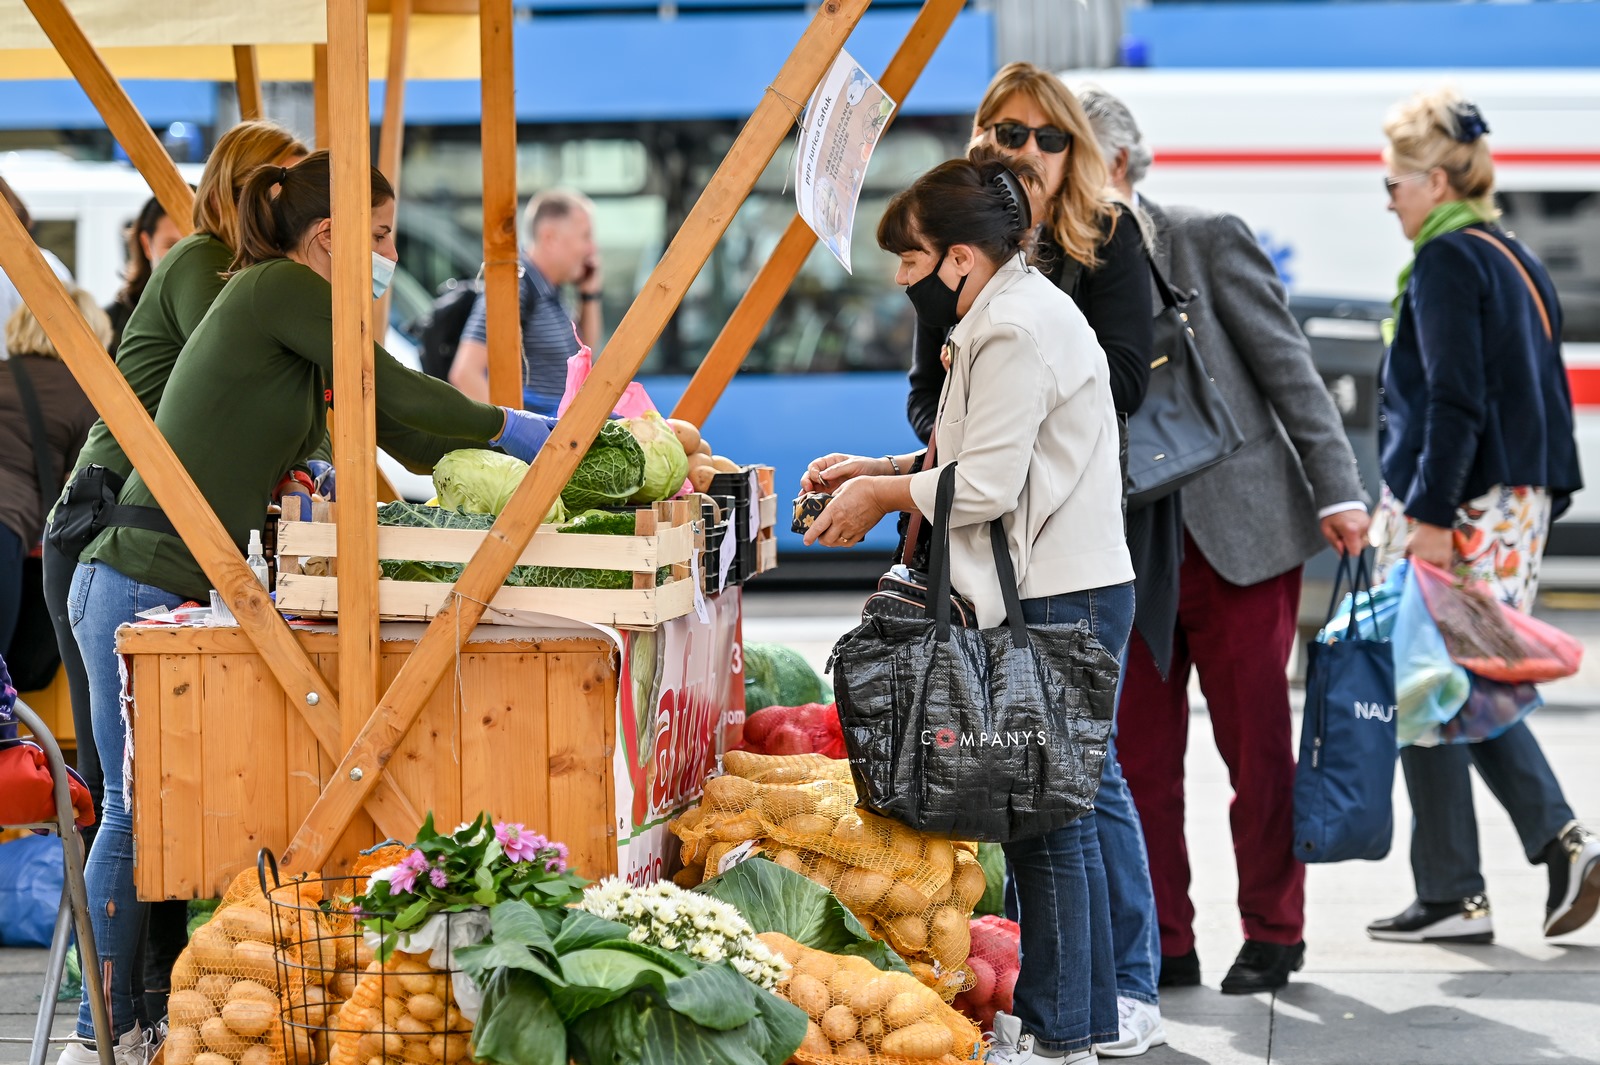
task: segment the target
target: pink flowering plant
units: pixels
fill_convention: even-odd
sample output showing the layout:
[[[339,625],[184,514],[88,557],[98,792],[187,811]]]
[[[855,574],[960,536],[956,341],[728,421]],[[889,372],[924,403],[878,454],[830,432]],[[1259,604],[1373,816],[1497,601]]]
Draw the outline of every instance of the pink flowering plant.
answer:
[[[411,931],[436,914],[459,912],[519,899],[537,907],[564,907],[580,900],[587,881],[568,870],[568,847],[514,822],[495,822],[486,812],[447,835],[437,832],[430,812],[414,842],[399,862],[371,873],[367,891],[350,899],[350,912],[382,939],[381,957],[387,959],[399,934]]]

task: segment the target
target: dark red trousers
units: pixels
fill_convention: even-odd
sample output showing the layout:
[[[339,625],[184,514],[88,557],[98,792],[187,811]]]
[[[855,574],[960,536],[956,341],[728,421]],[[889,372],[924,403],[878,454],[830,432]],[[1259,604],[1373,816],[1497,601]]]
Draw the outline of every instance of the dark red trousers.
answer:
[[[1293,855],[1293,779],[1295,770],[1286,669],[1295,638],[1301,578],[1300,568],[1247,588],[1230,584],[1217,574],[1186,533],[1173,661],[1163,682],[1148,646],[1136,634],[1130,645],[1118,715],[1118,757],[1143,823],[1164,955],[1183,955],[1194,947],[1190,862],[1185,839],[1185,757],[1190,709],[1186,692],[1191,666],[1197,669],[1220,754],[1227,766],[1234,793],[1229,816],[1239,883],[1238,904],[1246,939],[1288,945],[1302,940],[1305,867]]]

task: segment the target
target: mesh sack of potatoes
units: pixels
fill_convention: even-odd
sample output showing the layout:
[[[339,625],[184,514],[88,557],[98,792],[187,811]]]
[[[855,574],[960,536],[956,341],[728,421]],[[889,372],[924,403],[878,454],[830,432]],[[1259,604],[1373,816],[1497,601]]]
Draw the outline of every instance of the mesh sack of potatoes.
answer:
[[[362,882],[351,878],[291,880],[271,889],[268,897],[281,947],[279,955],[280,992],[287,1065],[323,1065],[330,1060],[333,1039],[332,1028],[342,1004],[354,994],[361,971],[373,960],[372,951],[363,940],[359,926],[342,902],[357,893]]]
[[[449,975],[431,968],[425,956],[396,951],[387,963],[371,962],[360,977],[353,995],[342,1005],[333,1021],[329,1065],[385,1065],[404,1062],[414,1065],[471,1065],[472,1023],[458,1011]]]
[[[289,961],[295,952],[277,933],[255,869],[237,875],[210,920],[196,931],[174,965],[168,1007],[169,1030],[163,1053],[166,1065],[286,1065],[286,1049],[280,1017],[281,999],[280,961]]]
[[[681,857],[686,867],[678,883],[716,875],[728,854],[753,843],[779,864],[826,886],[859,918],[870,933],[894,946],[921,980],[948,1001],[971,982],[965,964],[970,947],[969,918],[986,885],[974,846],[925,836],[897,822],[855,809],[855,792],[846,763],[816,756],[764,756],[732,751],[725,759],[726,775],[708,779],[701,804],[670,824],[682,842]]]
[[[781,934],[767,932],[757,937],[772,951],[783,956],[792,966],[776,993],[805,1011],[809,1018],[806,1036],[791,1060],[809,1065],[830,1065],[839,1061],[891,1063],[907,1062],[953,1062],[971,1059],[981,1042],[981,1034],[972,1023],[945,1003],[934,991],[904,973],[880,971],[863,958],[835,955],[808,948]]]

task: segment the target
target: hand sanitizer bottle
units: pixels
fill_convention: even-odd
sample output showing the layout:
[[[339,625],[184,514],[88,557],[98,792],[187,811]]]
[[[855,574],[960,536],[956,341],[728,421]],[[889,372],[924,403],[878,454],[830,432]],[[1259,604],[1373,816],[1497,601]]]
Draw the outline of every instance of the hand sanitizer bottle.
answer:
[[[251,530],[250,535],[246,563],[263,587],[270,591],[267,562],[264,556],[260,530]]]

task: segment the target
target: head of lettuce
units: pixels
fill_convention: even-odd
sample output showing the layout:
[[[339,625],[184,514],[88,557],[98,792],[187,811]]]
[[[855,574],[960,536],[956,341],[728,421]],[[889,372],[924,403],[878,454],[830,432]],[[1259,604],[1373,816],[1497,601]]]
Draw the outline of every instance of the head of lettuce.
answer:
[[[639,444],[644,455],[644,479],[640,489],[630,498],[633,503],[649,503],[671,498],[683,488],[688,472],[688,457],[676,434],[661,415],[655,412],[648,412],[642,416],[627,420],[627,427]]]
[[[499,515],[529,469],[529,465],[513,457],[482,449],[462,449],[445,454],[434,467],[433,481],[440,506],[465,513]],[[545,518],[545,523],[565,522],[567,513],[559,497]]]

